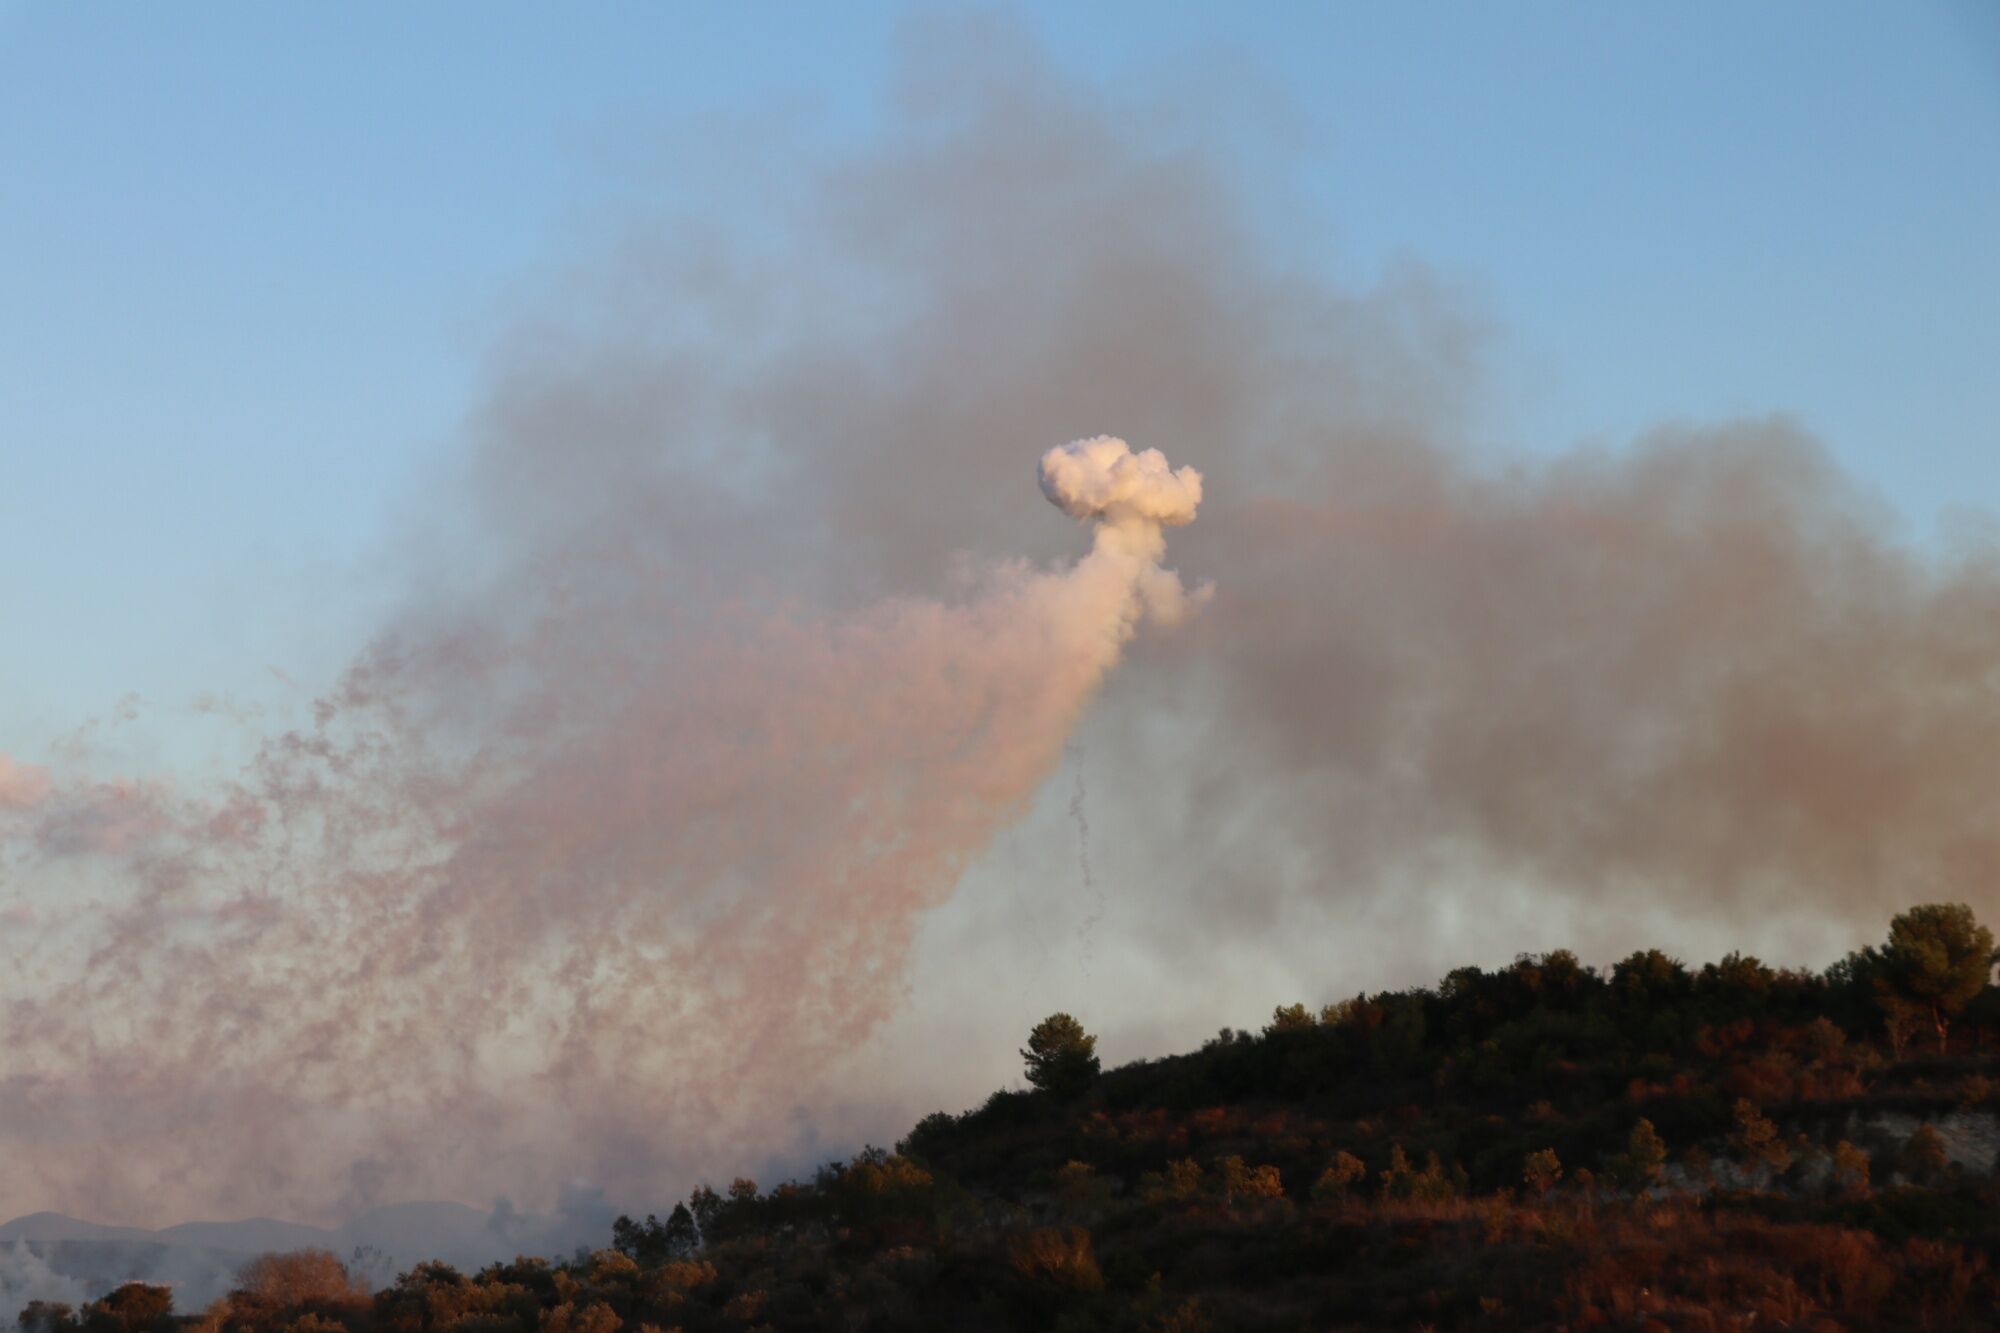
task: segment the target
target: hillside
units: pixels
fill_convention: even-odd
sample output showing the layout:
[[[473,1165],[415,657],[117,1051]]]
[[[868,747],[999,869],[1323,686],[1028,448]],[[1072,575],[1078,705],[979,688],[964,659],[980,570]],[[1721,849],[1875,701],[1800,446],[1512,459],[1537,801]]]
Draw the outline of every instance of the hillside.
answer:
[[[1523,957],[1501,970],[1457,969],[1434,987],[1279,1009],[1261,1032],[1224,1031],[1196,1052],[1102,1071],[1083,1025],[1059,1014],[1036,1030],[1025,1053],[1033,1091],[997,1093],[973,1112],[927,1117],[902,1142],[767,1190],[745,1180],[616,1227],[611,1247],[566,1265],[524,1260],[467,1277],[442,1265],[418,1267],[370,1298],[341,1288],[252,1281],[200,1321],[204,1328],[589,1333],[634,1329],[1122,1330],[1415,1328],[1964,1328],[1992,1326],[2000,1295],[1991,1260],[2000,1244],[2000,996],[1987,984],[1994,942],[1964,908],[1919,908],[1896,919],[1889,940],[1818,973],[1772,969],[1739,954],[1695,969],[1651,951],[1594,971],[1566,952]],[[132,1333],[158,1310],[121,1314],[114,1297],[83,1322]],[[29,1328],[66,1328],[75,1317],[35,1310]]]

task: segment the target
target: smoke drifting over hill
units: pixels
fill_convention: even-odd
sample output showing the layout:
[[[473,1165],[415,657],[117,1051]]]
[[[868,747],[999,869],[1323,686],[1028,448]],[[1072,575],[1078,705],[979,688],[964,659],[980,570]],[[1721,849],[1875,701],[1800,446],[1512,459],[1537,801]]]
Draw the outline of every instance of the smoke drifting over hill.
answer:
[[[390,1197],[551,1197],[573,1179],[666,1190],[786,1140],[819,1075],[897,1007],[916,928],[1058,764],[1063,744],[1140,621],[1210,604],[1132,660],[1097,723],[1162,872],[1153,892],[1160,938],[1223,939],[1311,902],[1366,904],[1428,874],[1509,876],[1555,907],[1618,912],[1641,895],[1866,919],[1917,898],[1983,900],[2000,870],[2000,565],[1986,546],[1941,565],[1914,555],[1814,442],[1782,419],[1663,431],[1622,452],[1494,462],[1461,440],[1480,361],[1477,326],[1419,270],[1350,292],[1275,259],[1224,166],[1069,87],[1004,33],[918,35],[890,147],[764,178],[800,182],[747,225],[699,207],[641,229],[505,342],[422,551],[424,578],[303,731],[273,737],[239,781],[217,792],[0,760],[0,863],[11,899],[0,1099],[0,1192],[36,1204],[126,1218],[240,1210],[321,1217]],[[1191,518],[1205,479],[1101,437],[1047,455],[1040,479],[1059,508],[1096,523],[1091,552],[1063,565],[1069,531],[1024,504],[1028,452],[1102,429],[1201,467],[1214,492],[1175,552],[1217,590],[1189,593],[1162,565],[1162,528]]]

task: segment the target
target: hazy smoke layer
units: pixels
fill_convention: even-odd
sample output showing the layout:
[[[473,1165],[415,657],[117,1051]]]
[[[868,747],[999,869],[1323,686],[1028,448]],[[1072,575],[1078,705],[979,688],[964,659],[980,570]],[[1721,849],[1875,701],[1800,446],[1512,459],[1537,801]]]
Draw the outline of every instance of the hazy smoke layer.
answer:
[[[539,1192],[579,1176],[640,1196],[785,1142],[818,1070],[895,1007],[915,924],[1049,773],[1081,708],[1142,616],[1176,617],[1194,597],[1160,567],[1161,528],[1192,516],[1203,478],[1099,438],[1045,456],[1044,493],[1096,527],[1090,555],[1050,572],[1066,534],[1023,513],[1023,450],[1105,427],[1201,464],[1216,493],[1175,550],[1218,584],[1205,613],[1141,644],[1093,722],[1092,763],[1127,776],[1120,792],[1093,785],[1094,850],[1148,867],[1149,946],[1194,968],[1221,940],[1259,938],[1308,903],[1409,924],[1373,947],[1425,963],[1414,885],[1527,884],[1553,920],[1601,920],[1653,900],[1702,912],[1866,920],[1922,896],[1990,901],[2000,863],[2000,564],[1987,544],[1945,561],[1917,557],[1809,438],[1779,419],[1661,432],[1621,452],[1496,461],[1463,444],[1479,385],[1479,328],[1419,269],[1343,291],[1268,242],[1266,205],[1209,154],[1069,88],[1006,30],[918,30],[888,146],[825,162],[782,137],[731,144],[728,171],[691,178],[705,203],[636,230],[600,267],[580,270],[500,351],[462,472],[431,512],[411,604],[323,703],[317,729],[275,739],[235,789],[216,795],[0,764],[0,817],[24,922],[9,933],[0,1193],[61,1206],[135,1213],[320,1210],[387,1197]],[[788,192],[728,205],[746,160]]]

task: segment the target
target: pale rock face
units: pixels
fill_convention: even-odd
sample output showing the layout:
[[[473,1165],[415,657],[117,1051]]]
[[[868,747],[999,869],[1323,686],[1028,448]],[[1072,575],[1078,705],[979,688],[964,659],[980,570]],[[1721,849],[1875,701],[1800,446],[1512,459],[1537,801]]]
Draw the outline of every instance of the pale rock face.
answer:
[[[1921,1125],[1928,1124],[1940,1134],[1949,1162],[1970,1174],[1990,1174],[2000,1160],[2000,1115],[1985,1109],[1962,1109],[1926,1117],[1903,1112],[1880,1112],[1856,1118],[1849,1139],[1892,1150],[1900,1148]]]

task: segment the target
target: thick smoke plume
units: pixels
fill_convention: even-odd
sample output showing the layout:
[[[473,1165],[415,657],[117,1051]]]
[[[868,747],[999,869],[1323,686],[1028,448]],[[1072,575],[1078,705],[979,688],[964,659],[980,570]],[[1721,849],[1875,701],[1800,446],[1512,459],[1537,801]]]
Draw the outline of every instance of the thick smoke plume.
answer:
[[[1176,574],[1158,567],[1165,550],[1162,526],[1190,524],[1201,499],[1201,474],[1190,466],[1174,470],[1157,448],[1133,454],[1124,441],[1104,435],[1051,449],[1040,459],[1040,486],[1047,497],[1072,518],[1097,521],[1093,557],[1113,569],[1126,571],[1152,617],[1166,623],[1177,623],[1188,611],[1191,601]],[[1192,600],[1205,600],[1213,588],[1205,584]]]
[[[1045,457],[1044,491],[1097,528],[1087,557],[1053,570],[1067,534],[1023,521],[1023,450],[1103,427],[1201,464],[1215,491],[1175,557],[1217,580],[1210,606],[1172,634],[1144,636],[1085,724],[1094,772],[1091,863],[1114,908],[1095,936],[1195,982],[1231,957],[1326,960],[1315,999],[1354,988],[1342,958],[1384,983],[1425,981],[1463,958],[1443,925],[1476,918],[1483,949],[1608,944],[1683,912],[1823,960],[1914,899],[1964,899],[1991,916],[2000,870],[2000,563],[1990,540],[1922,554],[1801,428],[1779,417],[1664,429],[1621,449],[1507,456],[1480,440],[1486,325],[1421,267],[1345,287],[1276,241],[1304,225],[1198,140],[1171,137],[1200,89],[1127,111],[1077,91],[1005,27],[915,29],[886,147],[816,155],[803,134],[733,142],[719,170],[680,163],[692,192],[565,280],[500,349],[458,472],[409,547],[422,576],[403,611],[323,700],[317,725],[275,738],[230,790],[0,766],[10,903],[0,1194],[123,1218],[234,1210],[316,1215],[388,1197],[550,1197],[570,1177],[615,1184],[635,1205],[807,1138],[816,1077],[897,1008],[917,925],[1033,796],[1136,622],[1197,600],[1160,567],[1162,527],[1192,515],[1202,479],[1099,439]],[[991,1087],[1012,1043],[963,1070],[966,1088]],[[783,192],[732,200],[749,177]]]
[[[14,1157],[0,1182],[11,1198],[79,1199],[120,1211],[182,1199],[192,1169],[223,1190],[205,1206],[314,1212],[383,1192],[476,1193],[501,1181],[550,1198],[566,1180],[632,1172],[661,1189],[696,1163],[722,1161],[747,1123],[792,1107],[828,1060],[859,1043],[897,1002],[916,922],[1055,768],[1080,711],[1145,616],[1178,618],[1188,602],[1163,557],[1162,525],[1193,519],[1200,474],[1102,436],[1046,454],[1042,487],[1070,515],[1095,520],[1094,549],[1066,570],[994,566],[961,599],[893,598],[841,613],[726,593],[705,604],[597,605],[600,585],[552,588],[502,622],[382,643],[350,671],[311,732],[274,741],[242,783],[213,801],[124,784],[45,787],[5,769],[17,805],[34,798],[25,867],[118,895],[99,919],[69,917],[14,960],[24,986],[7,1009],[9,1122],[58,1127],[80,1150]]]

